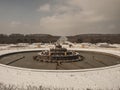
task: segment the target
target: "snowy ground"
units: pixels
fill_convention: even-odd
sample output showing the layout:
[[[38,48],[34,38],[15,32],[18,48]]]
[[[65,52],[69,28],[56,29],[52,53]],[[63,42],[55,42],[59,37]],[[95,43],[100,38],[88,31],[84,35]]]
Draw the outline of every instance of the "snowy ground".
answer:
[[[31,44],[25,43],[22,43],[18,44],[0,44],[0,50],[8,50],[13,49],[11,50],[16,49],[27,49],[42,48],[52,48],[55,46],[52,44],[45,44],[35,43]],[[114,44],[100,43],[95,44],[87,43],[74,43],[76,44],[72,44],[72,48],[102,48],[103,50],[103,48],[116,50],[120,50],[120,44]],[[69,45],[65,45],[64,43],[63,47],[68,48],[69,48]]]
[[[38,86],[37,87],[42,85],[43,87],[52,88],[54,87],[59,88],[67,88],[65,89],[69,88],[69,90],[73,90],[70,88],[74,88],[74,90],[113,90],[119,90],[120,86],[120,65],[117,65],[108,67],[91,69],[79,70],[63,70],[58,71],[52,70],[53,71],[45,70],[37,70],[22,68],[13,67],[0,64],[0,82],[5,84],[8,85],[14,85],[18,87],[24,87],[28,85],[34,86]],[[99,47],[99,45],[87,44],[81,45],[83,44],[75,44],[72,48],[68,48],[68,49],[75,50],[81,50],[94,51],[110,53],[116,55],[120,56],[120,46],[119,44],[115,44],[116,48],[109,48]],[[23,47],[17,47],[13,45],[0,46],[0,55],[7,53],[22,51],[31,50],[41,50],[45,48],[45,49],[49,49],[49,47],[55,47],[52,45],[47,45],[49,44],[38,46],[40,45],[33,44],[35,45],[27,45]],[[68,47],[68,45],[64,45],[64,47]]]

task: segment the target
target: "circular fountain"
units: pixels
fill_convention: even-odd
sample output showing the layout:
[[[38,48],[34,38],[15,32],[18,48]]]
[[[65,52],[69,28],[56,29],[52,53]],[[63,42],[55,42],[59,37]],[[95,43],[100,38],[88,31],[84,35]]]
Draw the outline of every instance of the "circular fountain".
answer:
[[[105,52],[90,50],[92,51],[86,50],[70,48],[68,49],[62,47],[62,45],[59,45],[59,44],[54,47],[56,48],[46,49],[45,49],[29,50],[14,51],[1,55],[0,58],[0,63],[3,64],[11,66],[24,68],[48,70],[77,70],[86,69],[99,68],[112,66],[120,64],[120,57],[116,55],[112,54],[107,53],[109,52]]]

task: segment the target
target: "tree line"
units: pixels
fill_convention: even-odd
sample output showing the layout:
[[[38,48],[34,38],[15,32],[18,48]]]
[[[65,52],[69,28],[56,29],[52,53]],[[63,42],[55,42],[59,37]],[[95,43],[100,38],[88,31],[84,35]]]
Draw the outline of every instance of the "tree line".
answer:
[[[12,34],[8,35],[4,34],[0,34],[0,44],[9,44],[14,43],[12,44],[21,43],[53,43],[57,41],[60,37],[61,36],[55,36],[47,34],[25,34],[27,35],[21,34]],[[120,44],[120,34],[82,34],[78,35],[72,36],[67,36],[68,40],[69,41],[75,43],[105,43],[103,42],[110,43],[116,43]]]
[[[44,43],[49,43],[56,42],[59,38],[59,36],[54,36],[46,34],[26,34],[28,35],[20,34],[12,34],[8,35],[4,34],[0,34],[0,44],[7,44],[14,43],[12,44],[21,43],[41,43],[39,42]]]
[[[79,34],[81,35],[72,36],[68,36],[68,40],[72,42],[82,43],[86,43],[84,42],[89,43],[106,43],[104,42],[108,43],[112,43],[111,44],[115,43],[120,44],[120,34]]]

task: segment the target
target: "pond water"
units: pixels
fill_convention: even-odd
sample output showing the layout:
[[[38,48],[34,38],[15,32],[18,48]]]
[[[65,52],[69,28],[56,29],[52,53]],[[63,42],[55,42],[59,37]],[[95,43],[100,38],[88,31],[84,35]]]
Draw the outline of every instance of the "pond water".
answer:
[[[34,60],[33,61],[33,56],[37,55],[40,51],[30,51],[28,52],[23,52],[15,53],[4,55],[0,57],[0,63],[3,64],[12,66],[25,68],[36,69],[52,70],[69,70],[82,69],[86,69],[95,68],[104,67],[120,64],[120,57],[110,54],[97,52],[89,51],[76,51],[78,52],[85,58],[81,61],[76,62],[62,63],[59,65],[56,63],[50,63],[42,62],[38,62]]]

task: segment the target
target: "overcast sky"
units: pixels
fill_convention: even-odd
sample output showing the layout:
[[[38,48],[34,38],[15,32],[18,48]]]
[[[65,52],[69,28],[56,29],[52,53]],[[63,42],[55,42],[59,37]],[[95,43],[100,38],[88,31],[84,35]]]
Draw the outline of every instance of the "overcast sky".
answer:
[[[101,34],[113,34],[111,33],[117,34],[119,33],[120,35],[120,0],[0,0],[0,33],[7,34],[15,33],[30,34],[48,34],[65,36],[68,35],[87,34],[96,34],[94,33]]]

